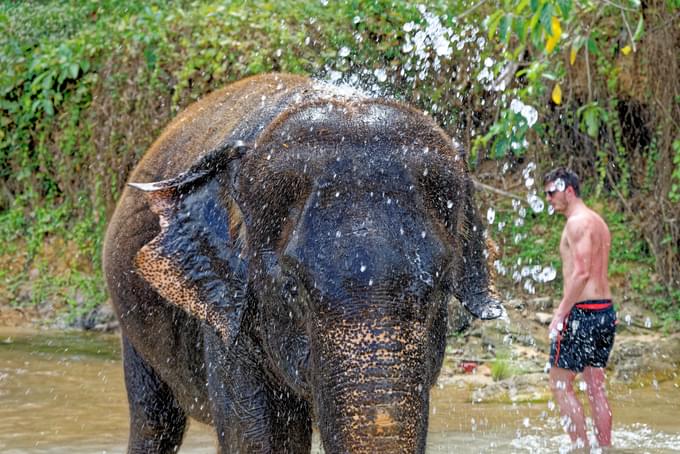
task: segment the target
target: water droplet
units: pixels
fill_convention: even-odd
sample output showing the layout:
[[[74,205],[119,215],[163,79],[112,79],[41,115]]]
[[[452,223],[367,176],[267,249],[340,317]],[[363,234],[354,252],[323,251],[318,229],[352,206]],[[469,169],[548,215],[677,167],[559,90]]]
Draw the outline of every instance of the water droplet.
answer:
[[[350,50],[348,47],[344,46],[343,47],[339,49],[338,54],[340,57],[344,58],[349,56],[351,51]]]
[[[360,267],[360,272],[363,272],[361,273],[365,272],[366,268],[366,267],[363,263]]]
[[[556,269],[551,266],[547,266],[542,269],[542,270],[537,280],[540,282],[549,282],[555,279],[557,274]]]
[[[534,193],[527,195],[527,200],[533,212],[538,213],[542,212],[545,207],[543,200]]]
[[[381,68],[374,70],[374,74],[377,80],[382,83],[383,81],[384,83],[387,79],[387,75],[385,70]]]
[[[495,219],[495,211],[491,206],[487,211],[487,220],[489,224],[493,224],[493,223]]]

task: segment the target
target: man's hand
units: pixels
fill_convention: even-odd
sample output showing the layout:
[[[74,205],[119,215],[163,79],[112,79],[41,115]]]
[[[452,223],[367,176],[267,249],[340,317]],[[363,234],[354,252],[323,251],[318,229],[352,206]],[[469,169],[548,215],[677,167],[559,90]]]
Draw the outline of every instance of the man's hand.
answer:
[[[556,337],[561,332],[565,329],[565,322],[567,314],[565,314],[559,311],[556,311],[553,316],[553,318],[549,326],[549,338],[552,339]]]

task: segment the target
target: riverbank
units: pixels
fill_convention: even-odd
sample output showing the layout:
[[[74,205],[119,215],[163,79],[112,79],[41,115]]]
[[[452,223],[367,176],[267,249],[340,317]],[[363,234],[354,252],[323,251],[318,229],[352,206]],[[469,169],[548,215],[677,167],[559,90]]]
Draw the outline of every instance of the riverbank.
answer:
[[[551,399],[546,370],[549,356],[548,327],[555,302],[548,297],[528,299],[516,299],[506,302],[507,318],[498,321],[484,322],[475,320],[465,332],[450,339],[445,364],[439,380],[441,384],[458,386],[469,390],[471,402],[542,402]],[[607,369],[610,386],[638,387],[655,386],[663,382],[680,379],[680,333],[664,333],[654,315],[632,306],[619,309],[616,339]]]
[[[554,303],[550,297],[527,299],[513,299],[506,302],[507,317],[493,321],[473,320],[467,330],[449,337],[444,364],[438,382],[438,386],[454,386],[468,392],[470,401],[479,403],[544,402],[550,399],[546,369],[549,353],[547,330]],[[663,334],[654,315],[632,306],[623,308],[618,313],[619,322],[615,344],[607,370],[610,386],[623,385],[648,386],[671,380],[678,380],[680,371],[680,333]],[[68,325],[64,319],[54,315],[54,308],[48,305],[23,307],[0,306],[0,327],[35,328],[51,331],[65,329]],[[80,319],[76,324],[82,331],[118,332],[118,324],[110,305],[103,305]]]

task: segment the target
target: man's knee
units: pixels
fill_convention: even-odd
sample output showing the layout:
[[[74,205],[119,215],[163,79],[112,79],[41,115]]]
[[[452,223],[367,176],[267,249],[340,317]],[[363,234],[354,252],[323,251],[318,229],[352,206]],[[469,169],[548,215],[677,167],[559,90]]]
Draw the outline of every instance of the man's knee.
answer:
[[[572,390],[572,384],[574,377],[574,373],[565,369],[561,369],[553,367],[550,371],[549,376],[549,381],[550,387],[553,393],[568,392]]]
[[[606,379],[604,371],[602,368],[597,368],[587,367],[583,373],[583,378],[586,384],[589,393],[600,393],[605,391]]]

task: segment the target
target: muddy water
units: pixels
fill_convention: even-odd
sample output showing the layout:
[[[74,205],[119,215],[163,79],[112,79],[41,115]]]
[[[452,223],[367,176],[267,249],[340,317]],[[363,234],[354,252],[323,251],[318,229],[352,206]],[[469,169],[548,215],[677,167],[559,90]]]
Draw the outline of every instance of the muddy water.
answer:
[[[8,330],[3,328],[0,332],[0,453],[124,453],[127,430],[127,404],[124,389],[118,336]],[[568,445],[567,437],[562,432],[557,414],[547,403],[523,404],[473,404],[468,402],[469,391],[452,386],[433,389],[427,453],[459,453],[558,452]],[[643,452],[660,453],[680,451],[680,378],[658,384],[642,387],[617,386],[612,389],[611,397],[615,419],[613,442],[623,452]],[[215,453],[211,428],[194,422],[189,429],[180,453]],[[316,437],[313,453],[321,452]]]

